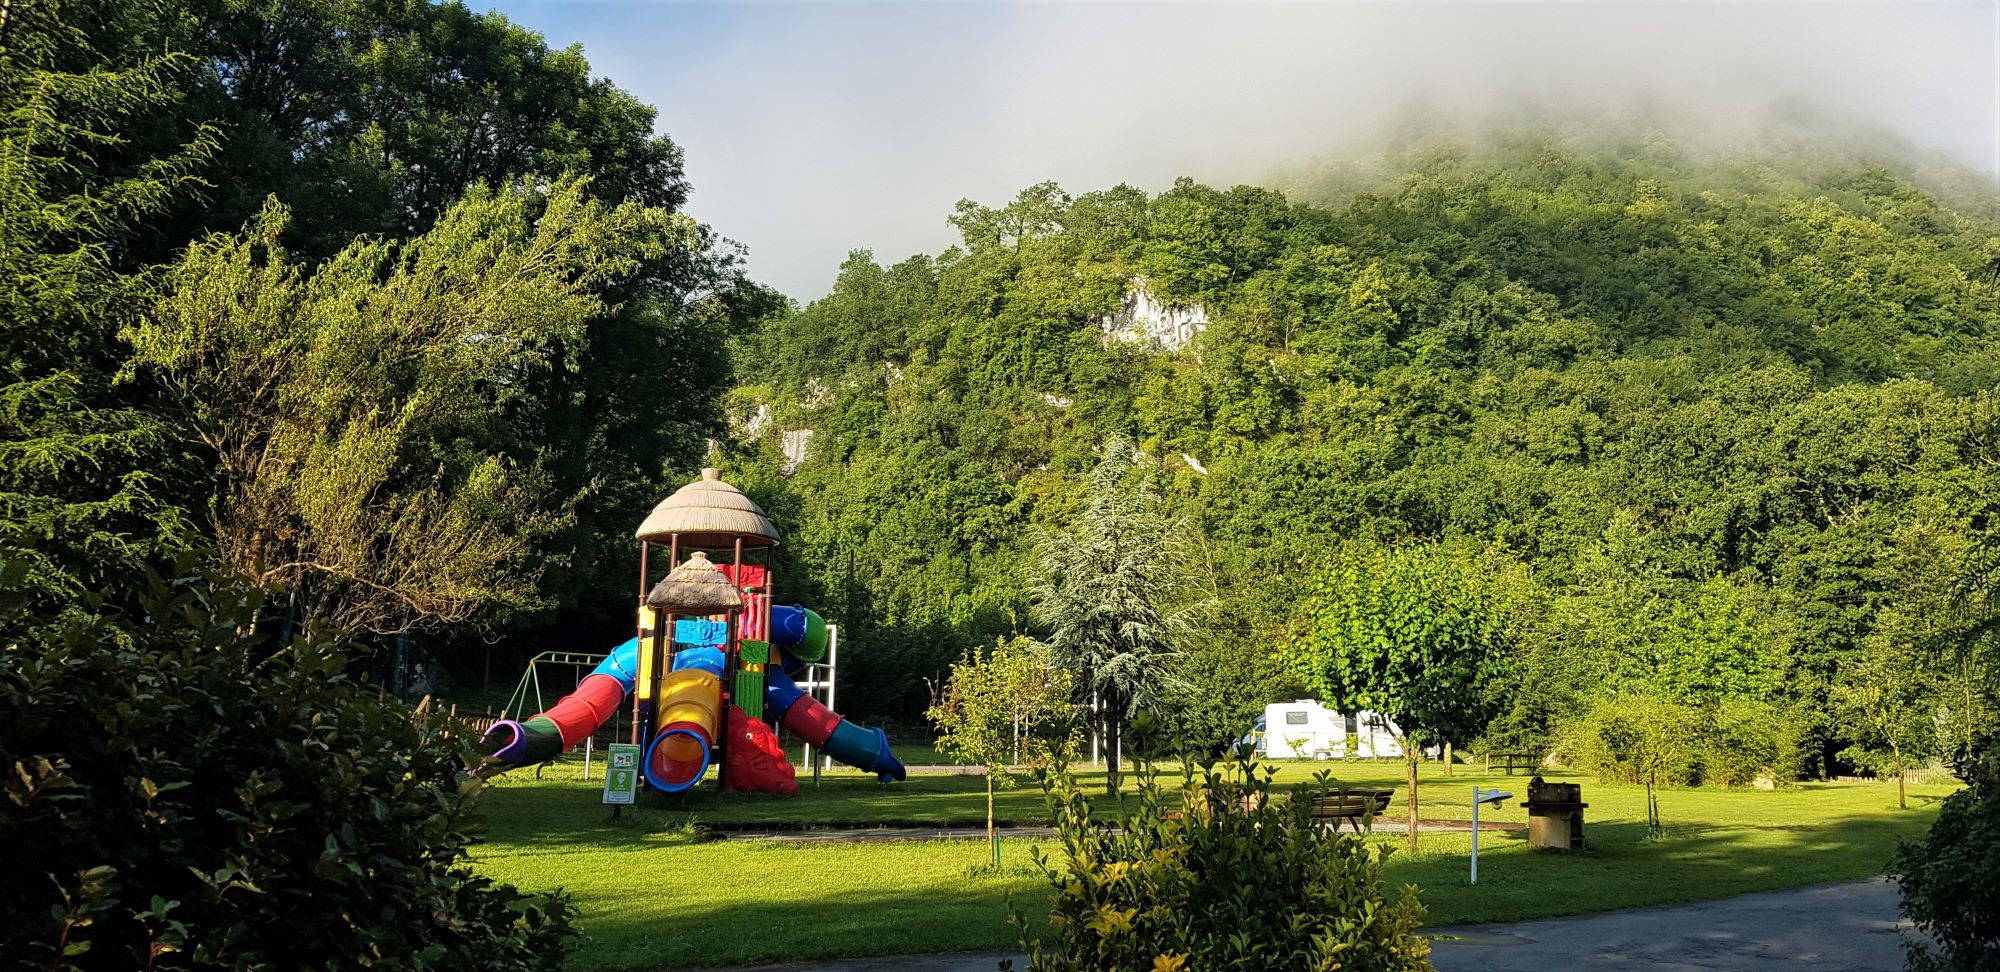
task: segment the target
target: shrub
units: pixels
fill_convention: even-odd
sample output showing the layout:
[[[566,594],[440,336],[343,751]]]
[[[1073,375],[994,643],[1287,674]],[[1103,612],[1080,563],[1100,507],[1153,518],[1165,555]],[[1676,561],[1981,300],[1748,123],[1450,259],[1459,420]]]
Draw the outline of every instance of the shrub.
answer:
[[[1699,780],[1701,738],[1709,718],[1703,711],[1661,697],[1633,694],[1603,698],[1563,725],[1559,738],[1558,757],[1567,765],[1593,774],[1601,780],[1636,784],[1689,785]]]
[[[1746,786],[1767,775],[1776,781],[1792,781],[1798,778],[1804,757],[1801,732],[1797,722],[1781,709],[1760,701],[1731,699],[1721,703],[1709,718],[1712,724],[1701,750],[1699,776],[1702,783],[1726,786]]]
[[[1889,870],[1901,889],[1901,912],[1934,941],[1934,945],[1911,939],[1908,968],[1915,972],[1995,972],[2000,969],[2000,766],[2000,748],[1990,738],[1980,748],[1978,757],[1960,760],[1956,770],[1969,786],[1948,796],[1929,832],[1920,840],[1902,844]]]
[[[1565,764],[1609,781],[1680,786],[1699,785],[1744,786],[1765,775],[1782,782],[1797,779],[1804,757],[1803,734],[1796,720],[1767,703],[1732,698],[1713,706],[1696,706],[1655,694],[1640,692],[1601,697],[1581,714],[1562,724],[1557,753]]]
[[[147,614],[120,634],[101,622],[52,636],[47,644],[9,647],[0,663],[0,762],[7,770],[0,839],[11,860],[0,888],[0,947],[11,960],[46,968],[116,969],[218,967],[243,968],[556,969],[564,955],[573,910],[562,897],[533,897],[474,875],[467,866],[477,753],[454,725],[347,680],[344,660],[325,639],[309,635],[290,649],[276,650],[249,636],[257,594],[200,580],[155,583]]]
[[[1416,935],[1424,912],[1413,887],[1391,896],[1385,888],[1382,863],[1389,850],[1313,822],[1309,796],[1332,789],[1325,774],[1284,801],[1272,798],[1269,773],[1240,763],[1182,770],[1181,789],[1186,813],[1169,812],[1155,772],[1143,774],[1133,811],[1117,822],[1102,817],[1067,775],[1054,775],[1046,784],[1062,850],[1057,860],[1035,851],[1035,859],[1054,887],[1047,928],[1019,913],[1012,918],[1033,972],[1083,972],[1087,970],[1358,970],[1388,972],[1430,969],[1427,943]]]

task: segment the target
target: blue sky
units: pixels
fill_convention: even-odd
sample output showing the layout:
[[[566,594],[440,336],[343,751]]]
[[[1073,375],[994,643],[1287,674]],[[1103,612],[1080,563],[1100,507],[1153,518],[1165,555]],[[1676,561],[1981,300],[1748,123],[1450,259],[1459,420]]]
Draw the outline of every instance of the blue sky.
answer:
[[[1484,3],[713,3],[592,0],[507,0],[491,5],[560,46],[581,42],[596,72],[659,108],[659,127],[684,147],[695,192],[690,212],[749,247],[753,274],[803,301],[824,293],[848,250],[868,247],[885,263],[954,242],[944,218],[961,196],[997,204],[1030,183],[1054,178],[1074,193],[1126,182],[1157,192],[1181,174],[1212,182],[1260,182],[1277,166],[1367,151],[1394,117],[1415,100],[1475,116],[1525,102],[1623,107],[1649,99],[1731,131],[1753,125],[1759,110],[1784,97],[1886,128],[1990,170],[2000,165],[2000,0],[1717,4],[1644,2]]]

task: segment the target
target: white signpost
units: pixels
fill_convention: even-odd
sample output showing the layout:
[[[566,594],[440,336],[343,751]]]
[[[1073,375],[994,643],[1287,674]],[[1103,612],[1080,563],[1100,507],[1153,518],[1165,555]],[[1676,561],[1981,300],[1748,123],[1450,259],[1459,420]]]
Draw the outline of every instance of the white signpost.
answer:
[[[1478,873],[1479,813],[1481,805],[1488,803],[1498,805],[1505,800],[1514,798],[1512,793],[1495,789],[1487,791],[1475,785],[1473,790],[1470,877],[1470,883],[1476,885]]]

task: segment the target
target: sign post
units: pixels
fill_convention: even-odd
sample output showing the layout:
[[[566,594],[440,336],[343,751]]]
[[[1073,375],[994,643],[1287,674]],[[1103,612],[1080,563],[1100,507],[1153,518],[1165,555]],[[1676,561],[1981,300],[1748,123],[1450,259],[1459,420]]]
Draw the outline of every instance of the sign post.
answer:
[[[1513,794],[1496,789],[1486,790],[1474,785],[1473,790],[1470,877],[1469,883],[1476,885],[1478,874],[1479,808],[1483,805],[1489,803],[1499,806],[1502,801],[1513,798]]]
[[[632,743],[611,743],[608,747],[608,754],[606,759],[602,803],[615,806],[630,805],[635,803],[637,793],[640,756],[640,746]]]

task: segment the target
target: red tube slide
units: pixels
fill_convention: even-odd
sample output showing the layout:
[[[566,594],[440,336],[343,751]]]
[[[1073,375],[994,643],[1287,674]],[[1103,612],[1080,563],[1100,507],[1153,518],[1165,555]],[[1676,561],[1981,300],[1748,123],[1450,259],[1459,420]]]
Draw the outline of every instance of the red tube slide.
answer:
[[[617,679],[605,674],[592,674],[584,679],[572,693],[543,715],[558,726],[565,751],[578,744],[598,726],[602,724],[614,714],[624,696],[625,688]]]
[[[782,721],[785,728],[812,745],[823,747],[843,718],[829,709],[825,705],[809,695],[802,695],[787,710]]]

